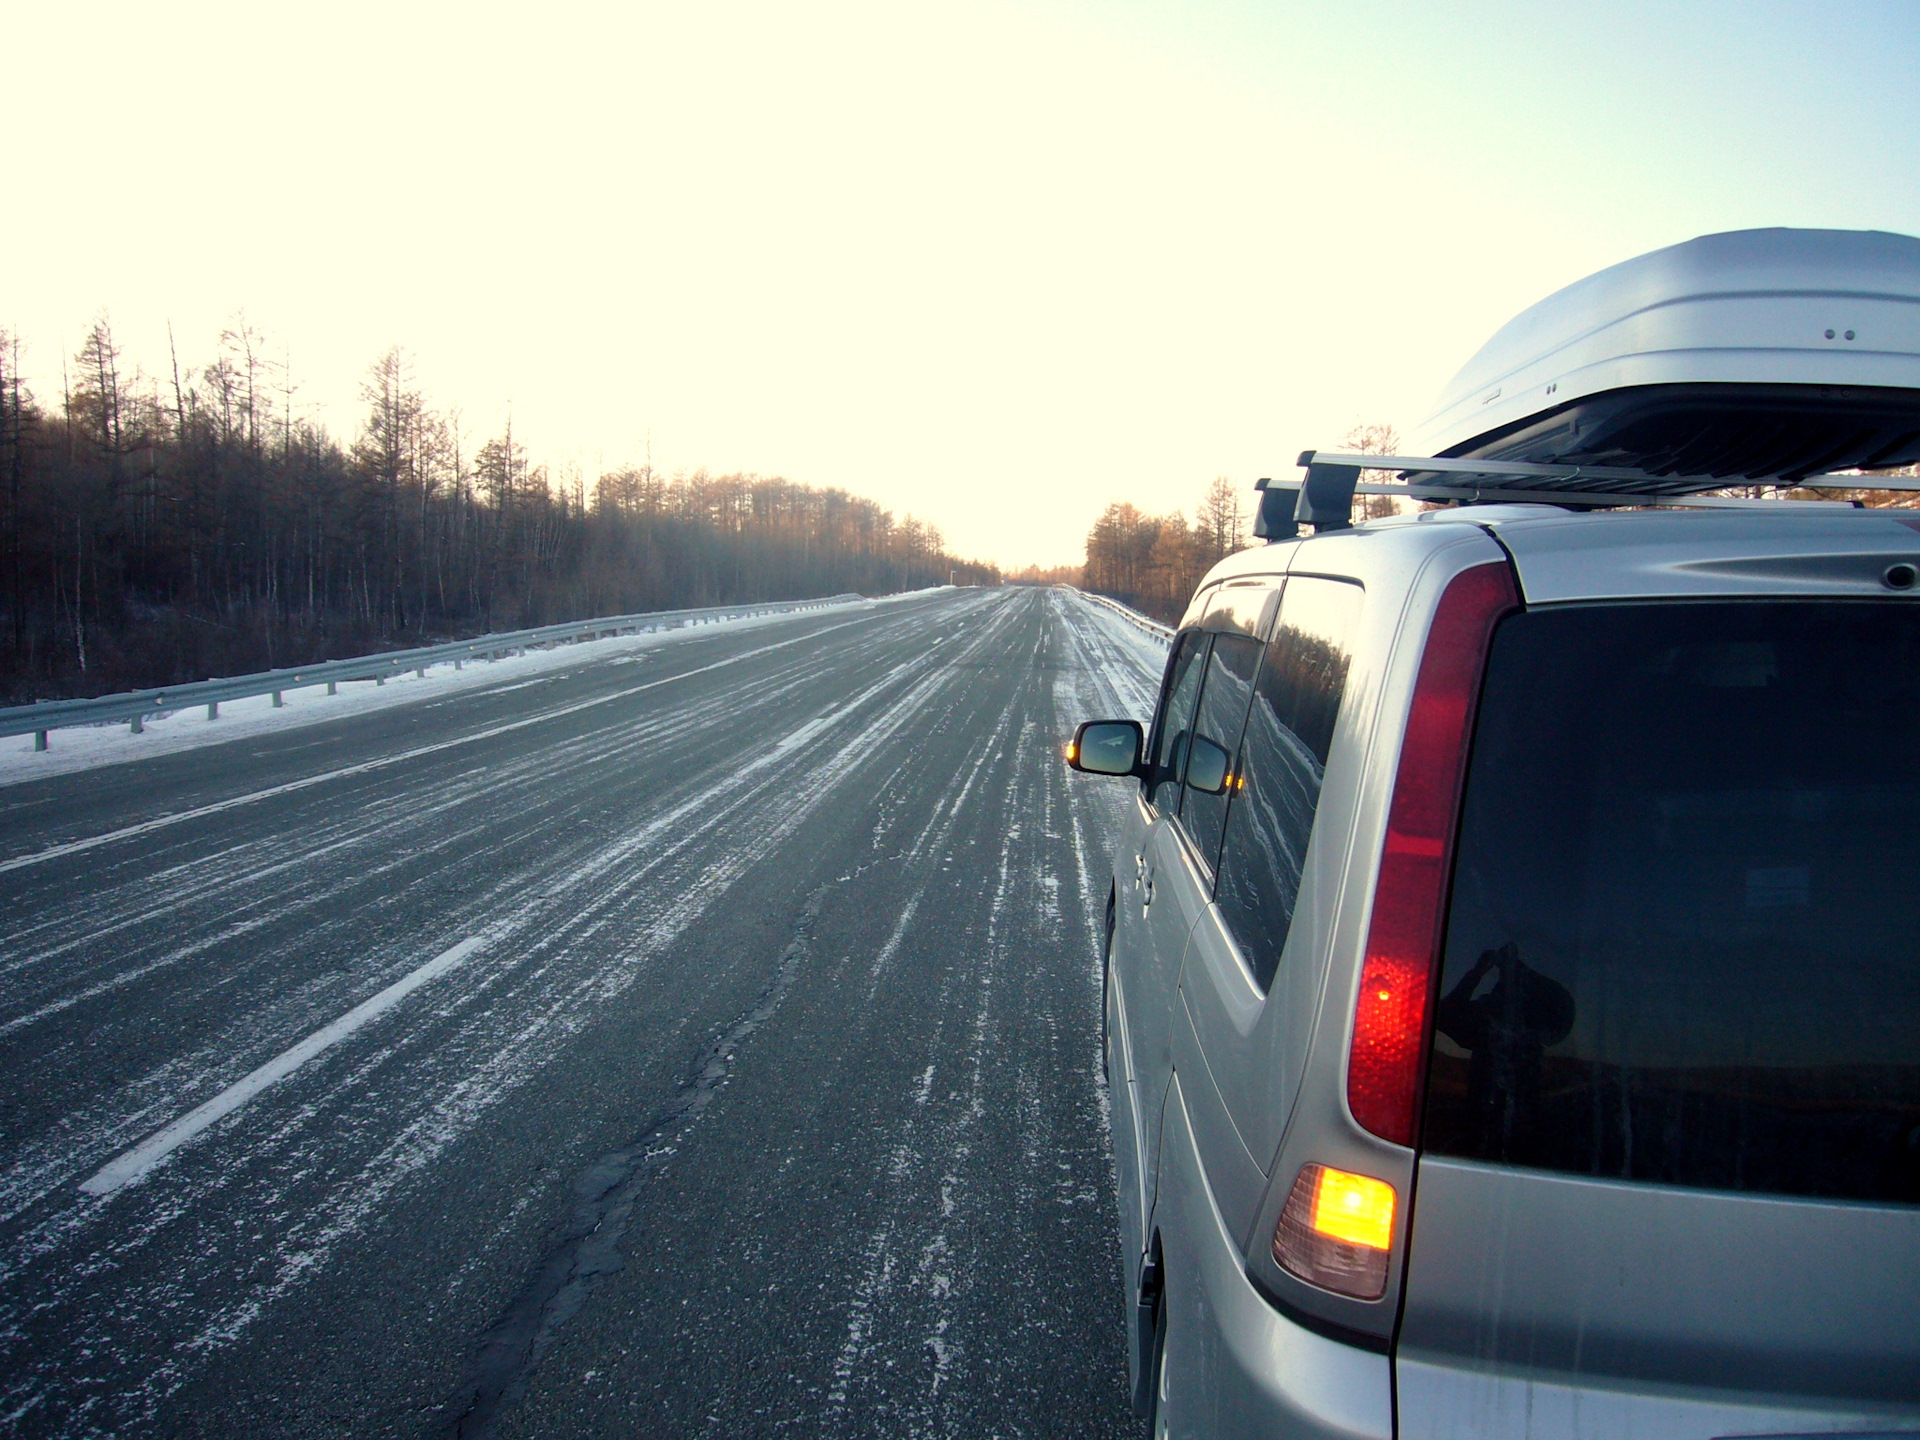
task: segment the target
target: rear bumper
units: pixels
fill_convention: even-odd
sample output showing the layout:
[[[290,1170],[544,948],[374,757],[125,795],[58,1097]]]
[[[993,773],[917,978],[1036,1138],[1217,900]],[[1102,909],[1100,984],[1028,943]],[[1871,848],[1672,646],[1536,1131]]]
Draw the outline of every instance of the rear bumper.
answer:
[[[1166,1360],[1166,1410],[1174,1436],[1282,1436],[1313,1440],[1391,1440],[1393,1430],[1390,1362],[1386,1355],[1343,1344],[1293,1323],[1273,1308],[1248,1281],[1242,1256],[1213,1201],[1204,1176],[1176,1074],[1164,1117],[1162,1182],[1155,1213],[1163,1244],[1169,1314]]]

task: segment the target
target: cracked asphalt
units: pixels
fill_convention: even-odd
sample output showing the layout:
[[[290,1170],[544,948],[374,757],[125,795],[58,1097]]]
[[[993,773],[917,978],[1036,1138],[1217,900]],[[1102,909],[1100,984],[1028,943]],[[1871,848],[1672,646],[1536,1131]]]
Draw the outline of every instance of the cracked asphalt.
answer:
[[[962,590],[729,630],[261,738],[0,788],[0,1430],[25,1435],[489,1436],[772,1435],[1132,1436],[1104,1085],[1099,1070],[1099,927],[1123,787],[1068,774],[1058,748],[1078,718],[1144,713],[1158,676],[1152,651],[1069,591]]]

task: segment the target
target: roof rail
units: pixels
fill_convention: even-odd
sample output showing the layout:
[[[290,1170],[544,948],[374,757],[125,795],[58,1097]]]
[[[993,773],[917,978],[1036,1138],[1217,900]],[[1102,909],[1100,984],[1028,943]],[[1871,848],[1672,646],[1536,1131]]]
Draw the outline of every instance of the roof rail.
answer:
[[[1671,506],[1691,508],[1765,508],[1830,504],[1851,507],[1850,501],[1760,500],[1702,493],[1746,485],[1770,485],[1778,490],[1867,488],[1920,492],[1920,476],[1820,475],[1796,480],[1660,474],[1623,467],[1507,461],[1462,457],[1419,457],[1308,450],[1295,462],[1307,472],[1302,483],[1277,485],[1265,478],[1255,484],[1263,496],[1255,521],[1255,535],[1275,540],[1296,533],[1299,524],[1311,525],[1316,532],[1350,527],[1354,494],[1394,494],[1417,500],[1476,503],[1541,503],[1588,508]],[[1393,481],[1360,481],[1361,471],[1394,472]]]

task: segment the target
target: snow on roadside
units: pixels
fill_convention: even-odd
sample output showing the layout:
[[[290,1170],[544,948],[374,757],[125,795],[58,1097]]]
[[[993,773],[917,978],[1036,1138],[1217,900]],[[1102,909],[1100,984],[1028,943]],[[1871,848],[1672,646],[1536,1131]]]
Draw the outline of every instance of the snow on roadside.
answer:
[[[1171,641],[1140,629],[1112,610],[1089,599],[1079,591],[1068,588],[1067,592],[1077,604],[1082,623],[1097,628],[1107,641],[1131,660],[1136,668],[1125,677],[1137,692],[1144,680],[1149,712],[1168,658]]]
[[[802,611],[707,621],[678,628],[531,649],[493,661],[471,660],[458,670],[452,661],[428,667],[423,676],[410,670],[376,681],[340,681],[338,695],[328,696],[324,684],[284,690],[284,707],[275,710],[268,694],[220,702],[218,718],[210,722],[201,704],[157,713],[144,719],[144,733],[135,735],[126,721],[57,729],[50,732],[48,751],[35,752],[32,734],[0,738],[0,787],[272,733],[475,689],[503,690],[537,682],[551,672],[593,663],[637,660],[642,652],[709,634],[716,625],[738,630],[759,628],[802,617],[866,609],[900,599],[922,597],[951,586],[821,606]]]

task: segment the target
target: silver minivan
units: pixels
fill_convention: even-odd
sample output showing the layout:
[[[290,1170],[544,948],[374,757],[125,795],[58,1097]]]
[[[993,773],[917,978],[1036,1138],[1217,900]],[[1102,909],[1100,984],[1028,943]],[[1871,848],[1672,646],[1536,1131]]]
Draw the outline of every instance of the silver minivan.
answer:
[[[1206,577],[1176,633],[1154,717],[1082,725],[1067,755],[1073,767],[1139,784],[1113,859],[1105,990],[1106,1036],[1135,1400],[1160,1434],[1399,1437],[1583,1436],[1603,1440],[1920,1432],[1920,515],[1809,504],[1690,510],[1588,508],[1474,504],[1295,534],[1226,558]]]

